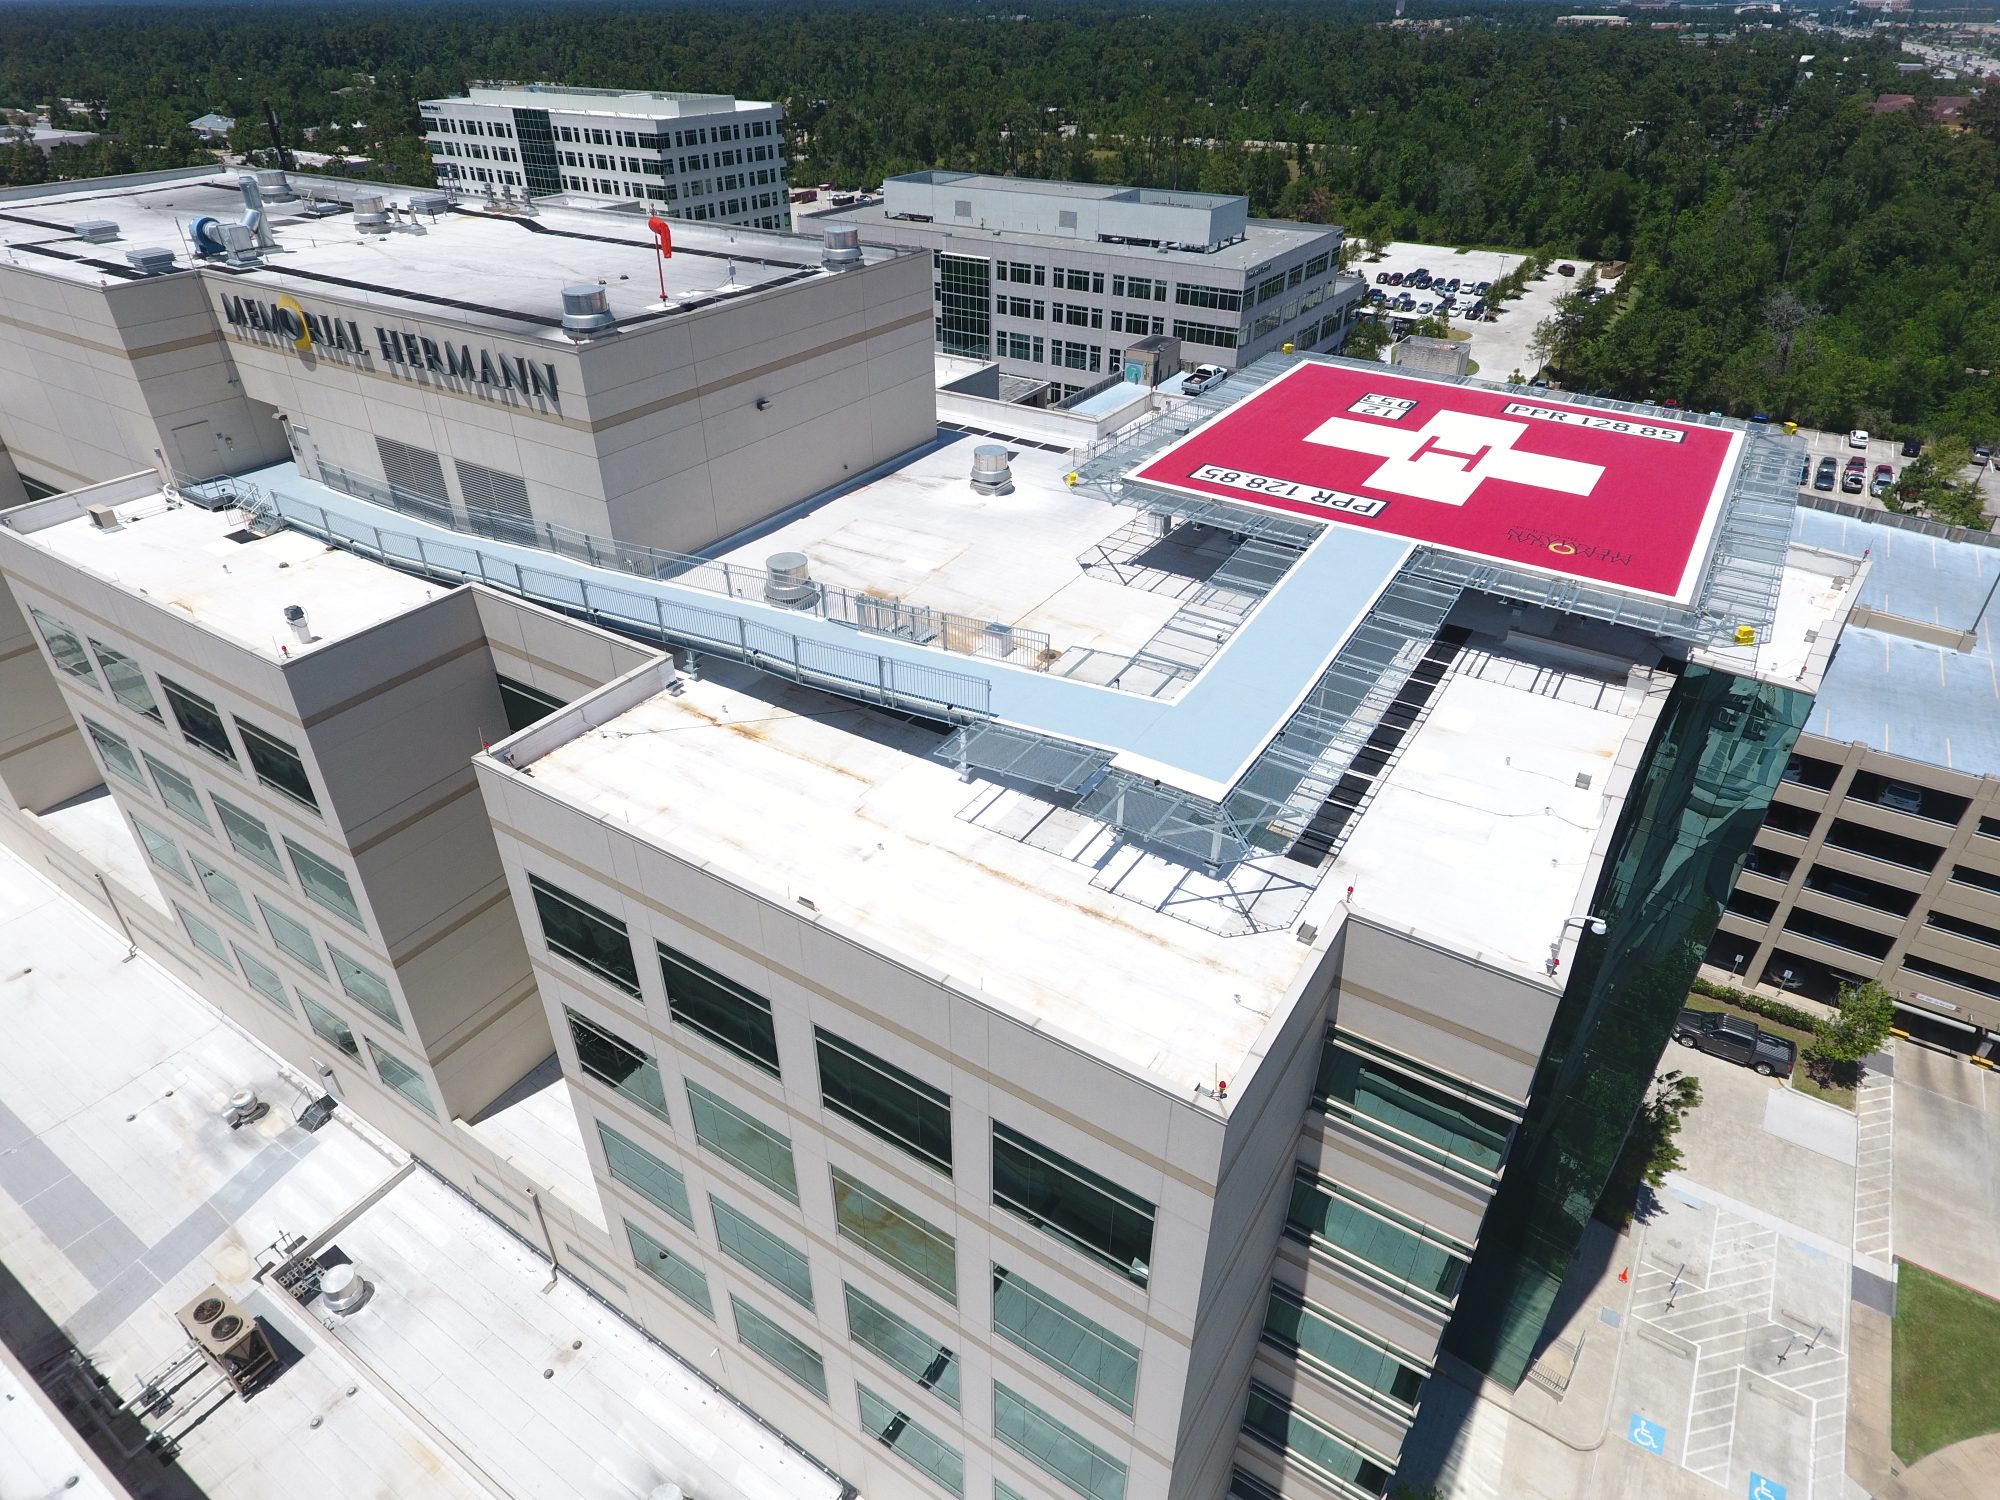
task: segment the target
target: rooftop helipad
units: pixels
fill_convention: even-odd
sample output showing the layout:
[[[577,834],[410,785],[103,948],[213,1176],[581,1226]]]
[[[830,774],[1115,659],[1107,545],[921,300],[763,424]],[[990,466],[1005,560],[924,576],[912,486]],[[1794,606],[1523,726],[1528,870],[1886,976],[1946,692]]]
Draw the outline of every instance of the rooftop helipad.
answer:
[[[1652,417],[1348,365],[1301,362],[1130,471],[1130,479],[1180,492],[1302,515],[1683,603],[1694,599],[1743,442],[1741,431]]]

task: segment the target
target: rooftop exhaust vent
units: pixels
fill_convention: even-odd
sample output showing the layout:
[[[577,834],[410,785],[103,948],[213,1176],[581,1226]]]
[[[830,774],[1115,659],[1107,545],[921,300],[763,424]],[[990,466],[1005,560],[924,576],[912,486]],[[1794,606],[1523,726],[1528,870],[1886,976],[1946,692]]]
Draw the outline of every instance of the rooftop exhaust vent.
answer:
[[[976,492],[985,495],[999,495],[1011,492],[1012,484],[1008,449],[1002,444],[982,444],[974,449],[971,483]]]
[[[170,248],[156,246],[134,248],[125,252],[125,259],[132,268],[147,276],[162,274],[175,269],[175,256]]]
[[[806,609],[814,604],[818,595],[817,586],[810,578],[808,557],[800,552],[778,552],[767,557],[766,602],[784,609]]]
[[[291,185],[287,173],[282,170],[266,169],[255,172],[255,179],[265,202],[275,203],[296,201],[298,195]]]
[[[108,243],[117,239],[120,233],[119,226],[115,221],[104,219],[93,219],[78,222],[73,228],[77,237],[89,243],[96,244]]]
[[[373,1290],[372,1285],[350,1264],[335,1265],[322,1273],[320,1281],[321,1300],[334,1313],[345,1316],[356,1311],[365,1304]]]
[[[443,192],[427,191],[412,193],[408,200],[409,211],[413,214],[420,214],[434,218],[449,211],[451,199]]]
[[[828,228],[824,233],[823,266],[830,270],[844,270],[860,264],[862,259],[857,228],[850,226]]]
[[[616,321],[609,309],[605,288],[592,283],[580,283],[564,287],[562,292],[563,310],[562,326],[567,333],[584,336],[612,330]]]
[[[359,232],[366,234],[380,234],[388,232],[389,224],[384,197],[375,193],[357,194],[353,200],[354,220]]]

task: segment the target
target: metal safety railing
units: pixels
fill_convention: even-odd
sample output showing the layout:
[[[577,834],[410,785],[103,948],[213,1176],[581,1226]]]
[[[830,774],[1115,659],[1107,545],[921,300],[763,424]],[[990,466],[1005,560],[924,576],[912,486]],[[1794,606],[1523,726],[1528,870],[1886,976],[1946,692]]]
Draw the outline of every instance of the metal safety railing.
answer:
[[[451,531],[555,554],[591,567],[679,585],[728,598],[765,602],[767,570],[598,536],[568,526],[496,510],[464,507],[322,462],[318,477],[328,488]],[[801,602],[801,609],[870,634],[889,636],[959,654],[1043,670],[1059,656],[1046,633],[817,582],[811,600]]]
[[[398,570],[446,582],[478,582],[625,635],[726,658],[852,698],[951,720],[983,717],[991,713],[991,683],[982,677],[820,640],[737,613],[697,606],[657,587],[626,588],[551,568],[538,568],[470,543],[446,541],[353,520],[276,488],[237,500],[255,524],[291,527]]]

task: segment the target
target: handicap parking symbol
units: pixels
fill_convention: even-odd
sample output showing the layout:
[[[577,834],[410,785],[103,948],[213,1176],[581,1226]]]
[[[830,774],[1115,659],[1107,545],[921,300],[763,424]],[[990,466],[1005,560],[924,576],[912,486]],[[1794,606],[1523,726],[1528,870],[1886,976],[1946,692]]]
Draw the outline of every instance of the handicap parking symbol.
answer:
[[[1753,1471],[1749,1476],[1748,1487],[1748,1500],[1786,1500],[1787,1490],[1785,1486]]]
[[[1667,1429],[1661,1424],[1652,1422],[1635,1412],[1631,1417],[1628,1429],[1628,1441],[1650,1452],[1664,1456]]]

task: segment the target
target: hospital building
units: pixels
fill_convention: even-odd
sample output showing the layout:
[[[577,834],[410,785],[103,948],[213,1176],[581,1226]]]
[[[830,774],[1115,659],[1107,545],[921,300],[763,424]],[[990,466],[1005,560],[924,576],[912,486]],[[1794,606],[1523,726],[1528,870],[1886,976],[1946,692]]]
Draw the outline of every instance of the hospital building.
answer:
[[[19,488],[0,518],[0,834],[142,952],[517,1236],[536,1274],[568,1277],[667,1348],[849,1493],[886,1500],[1344,1500],[1385,1495],[1441,1361],[1515,1387],[1546,1358],[1554,1297],[1746,857],[1773,808],[1872,564],[1847,538],[1801,529],[1795,442],[1758,426],[1409,373],[1273,345],[1200,397],[1142,389],[1114,421],[939,390],[931,257],[836,225],[811,237],[692,222],[663,268],[629,217],[460,194],[382,198],[350,184],[188,173],[10,191],[0,223],[0,484]],[[352,1318],[407,1316],[382,1294]]]

